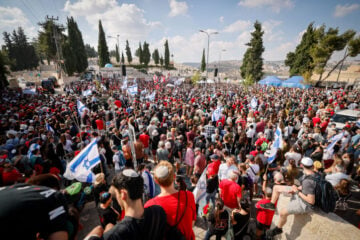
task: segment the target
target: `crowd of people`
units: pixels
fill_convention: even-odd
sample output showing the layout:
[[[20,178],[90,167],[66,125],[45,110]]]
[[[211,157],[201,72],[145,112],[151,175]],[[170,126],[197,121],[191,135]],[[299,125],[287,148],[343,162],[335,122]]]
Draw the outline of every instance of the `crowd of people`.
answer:
[[[4,239],[75,239],[81,227],[79,216],[86,202],[94,200],[99,218],[99,225],[90,232],[86,239],[195,239],[193,228],[196,219],[205,220],[207,225],[206,240],[215,235],[217,240],[224,236],[236,239],[270,239],[281,232],[289,215],[310,213],[315,209],[317,178],[326,179],[334,188],[343,204],[350,195],[350,186],[360,187],[360,120],[345,123],[343,128],[337,129],[331,118],[337,112],[344,109],[359,110],[360,95],[358,90],[297,89],[260,86],[244,87],[232,84],[200,85],[183,84],[170,86],[165,81],[128,80],[126,85],[137,84],[138,94],[129,94],[123,80],[101,77],[98,81],[79,81],[65,85],[62,94],[46,95],[25,95],[20,91],[4,89],[0,92],[0,205],[0,223]],[[67,164],[89,144],[96,138],[101,162],[92,170],[96,177],[92,183],[79,183],[64,178]],[[279,209],[280,220],[270,229],[279,197],[282,192],[292,195],[289,205]],[[273,161],[269,161],[277,130],[281,132],[281,146],[277,151]],[[256,232],[249,228],[252,217],[256,219]],[[87,110],[79,112],[78,101],[82,102]],[[256,212],[256,216],[251,217],[251,212]]]

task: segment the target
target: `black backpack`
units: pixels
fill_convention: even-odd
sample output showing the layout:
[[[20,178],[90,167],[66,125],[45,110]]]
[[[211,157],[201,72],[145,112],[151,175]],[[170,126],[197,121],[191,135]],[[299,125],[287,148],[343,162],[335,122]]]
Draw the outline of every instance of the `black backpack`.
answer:
[[[319,208],[326,213],[333,212],[334,212],[336,204],[337,198],[337,194],[331,183],[327,181],[322,177],[319,175],[309,175],[304,178],[305,179],[311,179],[315,181],[316,182],[315,193],[315,206]]]

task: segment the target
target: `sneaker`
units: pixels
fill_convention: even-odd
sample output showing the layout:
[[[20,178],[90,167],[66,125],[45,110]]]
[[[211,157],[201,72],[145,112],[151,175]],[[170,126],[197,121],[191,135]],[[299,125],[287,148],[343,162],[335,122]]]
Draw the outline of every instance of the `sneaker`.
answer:
[[[261,208],[273,211],[275,211],[276,208],[274,204],[270,202],[265,204],[260,204],[260,206]]]
[[[281,234],[283,232],[281,228],[276,227],[272,229],[266,231],[266,239],[269,240],[273,239],[276,235]]]

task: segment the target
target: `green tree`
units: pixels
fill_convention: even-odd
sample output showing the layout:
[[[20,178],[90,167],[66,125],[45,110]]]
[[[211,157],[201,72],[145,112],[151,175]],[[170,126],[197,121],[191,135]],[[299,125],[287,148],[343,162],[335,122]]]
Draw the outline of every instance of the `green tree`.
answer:
[[[318,36],[317,38],[318,33],[314,27],[312,22],[310,23],[307,28],[306,32],[303,35],[301,41],[296,48],[294,52],[289,52],[286,57],[285,65],[290,67],[289,72],[291,76],[296,75],[307,75],[312,73],[314,69],[314,62],[312,57],[310,53],[311,48],[315,46],[318,41]]]
[[[63,52],[65,68],[66,72],[71,75],[75,72],[81,73],[81,72],[85,71],[88,66],[87,57],[86,51],[82,36],[77,24],[73,18],[74,17],[69,17],[71,18],[67,18],[67,23],[68,35],[65,41],[63,48]]]
[[[161,68],[164,64],[164,59],[162,55],[160,58],[160,62]]]
[[[160,56],[159,58],[159,53],[158,49],[155,49],[152,55],[152,57],[154,61],[154,62],[157,66],[159,64]]]
[[[257,20],[254,25],[255,30],[251,34],[252,37],[249,43],[246,44],[248,47],[244,55],[242,64],[240,68],[241,72],[241,76],[245,79],[251,77],[254,81],[258,81],[262,78],[263,74],[263,61],[262,54],[264,51],[263,41],[262,39],[264,32],[260,23]]]
[[[105,33],[102,26],[101,20],[99,20],[99,27],[98,46],[99,61],[99,65],[100,67],[104,67],[106,63],[109,63],[110,61],[108,49],[105,36]]]
[[[206,70],[206,66],[205,53],[205,49],[203,49],[202,57],[200,70],[202,71],[200,72],[204,72]]]
[[[145,42],[143,44],[143,53],[142,51],[143,58],[143,62],[146,67],[149,63],[151,59],[151,56],[149,48],[149,44]]]
[[[120,60],[120,56],[119,52],[118,45],[116,45],[116,52],[115,50],[116,53],[115,54],[116,60],[119,64]]]
[[[165,68],[168,68],[170,63],[170,53],[169,49],[168,40],[166,40],[164,45],[165,49],[164,54],[164,62]]]
[[[85,45],[85,49],[87,56],[87,57],[92,58],[97,57],[97,53],[94,47],[93,47],[88,44]]]
[[[139,64],[142,64],[143,62],[143,52],[141,44],[141,42],[139,42],[139,46],[135,53],[135,56],[137,56],[139,60]]]
[[[130,49],[128,40],[126,40],[126,50],[127,60],[130,65],[132,61],[132,57],[131,50]]]
[[[201,77],[199,70],[198,72],[197,70],[191,78],[191,80],[193,84],[197,84]]]
[[[121,58],[121,63],[124,64],[125,64],[125,61],[123,52],[122,51]]]
[[[7,79],[7,75],[10,74],[6,66],[6,58],[2,53],[0,50],[0,88],[3,89],[10,84],[8,83]]]
[[[34,46],[28,43],[27,38],[23,30],[20,26],[17,30],[13,30],[13,33],[11,35],[6,32],[3,33],[6,53],[9,60],[10,67],[12,71],[18,71],[28,69],[33,69],[37,67],[39,60],[36,53]]]
[[[58,49],[64,42],[64,36],[63,32],[65,31],[65,28],[55,23],[54,21],[50,20],[45,20],[44,22],[40,22],[39,25],[42,28],[40,29],[38,38],[39,44],[39,48],[40,52],[44,55],[50,65],[50,61],[57,61],[57,50],[56,41],[58,44]]]

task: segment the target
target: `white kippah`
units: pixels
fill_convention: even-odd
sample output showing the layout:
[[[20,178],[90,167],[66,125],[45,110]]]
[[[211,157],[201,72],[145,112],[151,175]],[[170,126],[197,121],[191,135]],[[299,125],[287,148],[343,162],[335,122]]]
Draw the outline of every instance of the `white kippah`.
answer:
[[[155,171],[155,175],[159,178],[164,178],[168,176],[169,175],[169,171],[168,167],[164,166],[160,166],[158,167],[157,167]]]
[[[123,171],[122,174],[128,177],[137,177],[139,176],[138,173],[137,173],[132,169],[127,169]]]

